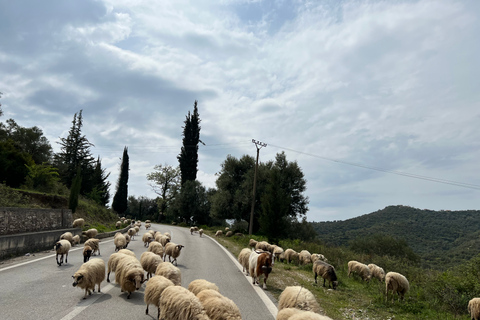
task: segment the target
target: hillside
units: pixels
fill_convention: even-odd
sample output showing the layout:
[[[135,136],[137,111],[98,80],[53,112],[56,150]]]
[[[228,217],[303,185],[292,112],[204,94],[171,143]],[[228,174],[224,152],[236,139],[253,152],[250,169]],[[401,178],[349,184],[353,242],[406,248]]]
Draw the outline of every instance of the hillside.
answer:
[[[448,266],[452,266],[470,259],[480,252],[480,210],[456,211],[439,211],[425,210],[399,205],[387,207],[381,210],[344,221],[322,222],[316,222],[312,223],[320,239],[329,245],[348,246],[356,239],[378,234],[388,234],[399,239],[404,239],[413,250],[421,257],[423,265],[432,267],[441,268]]]

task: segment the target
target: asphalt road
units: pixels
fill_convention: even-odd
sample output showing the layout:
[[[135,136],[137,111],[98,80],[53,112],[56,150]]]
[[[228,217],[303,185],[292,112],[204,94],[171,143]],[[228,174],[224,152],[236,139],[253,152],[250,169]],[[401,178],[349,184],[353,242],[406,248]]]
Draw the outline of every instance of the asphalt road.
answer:
[[[144,284],[141,290],[133,293],[128,300],[125,293],[121,293],[120,288],[114,281],[115,277],[110,275],[111,283],[104,281],[101,287],[102,293],[94,293],[83,301],[84,290],[72,286],[73,281],[72,276],[83,263],[83,245],[71,248],[68,258],[68,263],[57,267],[54,251],[40,253],[27,257],[21,257],[3,262],[0,266],[0,319],[18,320],[29,319],[57,319],[61,320],[78,319],[109,319],[157,319],[157,309],[150,305],[149,315],[145,315]],[[192,236],[187,228],[153,224],[152,228],[161,232],[170,232],[174,243],[185,245],[178,259],[178,266],[182,273],[182,286],[187,287],[190,282],[196,279],[205,279],[215,283],[219,288],[221,293],[235,302],[241,311],[243,320],[266,320],[275,319],[276,307],[271,297],[260,287],[251,285],[251,278],[244,276],[236,259],[213,239],[206,236],[200,237],[197,232]],[[112,238],[101,239],[100,247],[101,255],[92,258],[100,258],[106,262],[115,249]],[[146,249],[141,239],[146,230],[142,227],[138,235],[127,248],[133,251],[138,259]]]

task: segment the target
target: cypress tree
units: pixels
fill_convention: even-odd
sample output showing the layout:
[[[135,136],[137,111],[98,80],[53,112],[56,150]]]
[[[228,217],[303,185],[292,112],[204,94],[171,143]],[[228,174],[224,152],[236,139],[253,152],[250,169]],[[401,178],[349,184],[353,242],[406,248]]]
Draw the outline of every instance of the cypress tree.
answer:
[[[71,209],[74,214],[78,205],[78,199],[79,197],[82,180],[81,172],[80,167],[79,167],[75,176],[73,180],[72,185],[70,189],[69,202],[69,209]]]
[[[113,210],[119,214],[123,214],[127,210],[128,204],[128,181],[129,161],[128,150],[125,146],[123,154],[119,178],[117,184],[117,189],[115,195],[113,199],[112,206]]]

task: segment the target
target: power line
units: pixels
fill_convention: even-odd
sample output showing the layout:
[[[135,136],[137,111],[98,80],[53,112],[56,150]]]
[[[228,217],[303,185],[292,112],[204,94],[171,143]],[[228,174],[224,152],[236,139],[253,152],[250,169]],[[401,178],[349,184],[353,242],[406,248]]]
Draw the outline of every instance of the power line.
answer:
[[[329,161],[348,165],[387,173],[428,181],[440,183],[468,188],[478,190],[480,190],[480,185],[466,183],[444,179],[436,178],[414,174],[393,170],[386,169],[384,168],[365,165],[326,157],[304,152],[295,150],[288,148],[269,144],[270,146],[275,147],[282,149],[317,158]]]

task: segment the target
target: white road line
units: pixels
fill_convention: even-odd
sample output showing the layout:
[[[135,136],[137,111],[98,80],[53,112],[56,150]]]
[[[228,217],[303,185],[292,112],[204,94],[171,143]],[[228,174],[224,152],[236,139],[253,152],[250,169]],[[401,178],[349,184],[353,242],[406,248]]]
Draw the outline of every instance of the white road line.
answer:
[[[83,311],[90,306],[100,298],[104,296],[103,294],[104,294],[111,290],[114,286],[111,284],[106,284],[108,285],[104,287],[101,292],[102,294],[98,293],[98,292],[94,295],[89,296],[87,299],[80,301],[76,307],[74,307],[73,311],[72,311],[61,319],[62,320],[69,320],[73,319]]]
[[[258,286],[253,285],[248,279],[246,276],[245,278],[253,288],[264,303],[274,318],[276,318],[278,312],[278,308],[277,307],[266,294],[262,288]],[[217,245],[221,247],[227,255],[237,267],[242,274],[244,274],[243,272],[243,268],[240,264],[232,255],[232,254],[219,243],[214,239],[207,235],[204,235],[207,237],[217,244]]]

